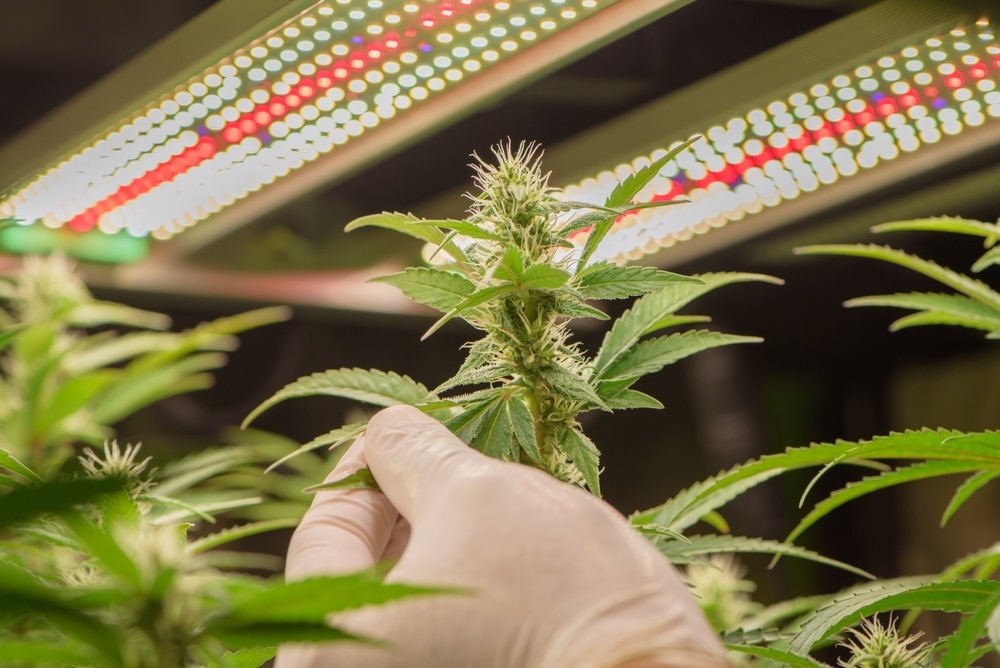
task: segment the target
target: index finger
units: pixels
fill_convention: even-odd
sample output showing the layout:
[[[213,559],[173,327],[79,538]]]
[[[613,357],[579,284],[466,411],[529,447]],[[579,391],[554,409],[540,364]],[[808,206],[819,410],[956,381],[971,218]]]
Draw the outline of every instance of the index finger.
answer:
[[[344,489],[318,492],[291,539],[287,556],[285,574],[288,581],[306,578],[310,576],[343,574],[373,567],[381,558],[398,518],[398,512],[381,491],[370,489]],[[351,446],[326,479],[327,482],[343,478],[367,466],[364,450],[364,435]]]

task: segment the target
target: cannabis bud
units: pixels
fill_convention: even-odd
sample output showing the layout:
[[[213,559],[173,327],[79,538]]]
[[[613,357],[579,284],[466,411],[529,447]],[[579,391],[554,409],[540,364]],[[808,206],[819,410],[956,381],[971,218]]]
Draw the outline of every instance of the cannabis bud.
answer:
[[[844,668],[922,668],[929,665],[931,647],[919,641],[921,634],[906,636],[900,634],[896,627],[895,620],[891,619],[885,627],[877,617],[863,619],[860,628],[848,629],[852,637],[840,644],[851,653],[848,659],[839,661],[838,665]]]

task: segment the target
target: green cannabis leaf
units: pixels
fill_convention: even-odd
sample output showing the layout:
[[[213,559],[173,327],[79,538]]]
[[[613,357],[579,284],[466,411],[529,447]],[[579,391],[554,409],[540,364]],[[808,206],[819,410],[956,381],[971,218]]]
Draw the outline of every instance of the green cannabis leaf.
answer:
[[[987,338],[1000,338],[1000,295],[986,283],[928,260],[886,246],[851,244],[808,246],[794,249],[800,255],[843,255],[873,259],[901,266],[928,277],[958,292],[958,294],[916,293],[868,296],[849,300],[846,306],[887,306],[906,309],[914,312],[895,321],[890,327],[894,331],[908,327],[924,325],[954,325],[987,331]],[[872,227],[873,232],[910,231],[935,231],[982,237],[987,250],[973,265],[972,270],[978,272],[1000,261],[1000,253],[995,244],[1000,235],[1000,225],[958,218],[941,217],[888,223]]]

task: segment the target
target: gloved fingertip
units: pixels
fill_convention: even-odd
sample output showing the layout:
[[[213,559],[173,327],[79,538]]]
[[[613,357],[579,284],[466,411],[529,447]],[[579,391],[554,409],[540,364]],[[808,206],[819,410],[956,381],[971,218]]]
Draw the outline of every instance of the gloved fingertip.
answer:
[[[407,427],[434,424],[438,422],[414,406],[400,404],[388,407],[381,410],[373,416],[369,422],[367,430],[368,434],[381,429],[396,427]]]
[[[446,461],[457,462],[476,454],[440,422],[411,406],[399,405],[382,410],[369,421],[364,441],[365,455],[371,470],[383,491],[397,508],[406,516],[412,508],[414,500],[426,492],[439,489],[440,476],[445,475],[444,465]]]

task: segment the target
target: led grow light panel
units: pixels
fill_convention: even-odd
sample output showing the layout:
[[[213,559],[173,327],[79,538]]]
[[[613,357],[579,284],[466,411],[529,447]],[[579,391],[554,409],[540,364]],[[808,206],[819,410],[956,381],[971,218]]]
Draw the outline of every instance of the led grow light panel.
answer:
[[[364,2],[339,0],[317,3],[156,100],[51,168],[0,204],[1,214],[54,228],[168,238],[435,97],[591,15],[614,0],[368,0]]]
[[[1000,46],[991,23],[985,18],[972,25],[956,28],[799,90],[704,130],[702,140],[670,162],[638,197],[637,201],[688,199],[690,203],[635,212],[621,217],[593,258],[623,262],[639,258],[840,181],[859,176],[866,171],[987,124],[1000,124]],[[564,189],[568,200],[602,202],[620,179],[665,154],[667,146]]]

